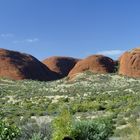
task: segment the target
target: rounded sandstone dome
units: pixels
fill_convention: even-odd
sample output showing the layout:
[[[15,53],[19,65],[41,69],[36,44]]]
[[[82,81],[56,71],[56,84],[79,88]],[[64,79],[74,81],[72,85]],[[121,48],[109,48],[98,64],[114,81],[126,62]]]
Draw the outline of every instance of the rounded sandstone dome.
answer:
[[[57,74],[58,78],[62,78],[66,76],[67,76],[70,71],[75,65],[75,64],[80,60],[75,58],[69,57],[53,56],[54,57],[50,57],[44,60],[43,62],[49,69]]]
[[[45,81],[50,80],[54,77],[51,77],[52,75],[51,71],[43,64],[38,60],[34,57],[30,55],[14,51],[4,49],[0,49],[0,77],[5,77],[16,80],[27,79],[38,80]]]
[[[140,53],[140,48],[135,48],[130,51],[128,52],[133,53]]]
[[[92,71],[94,73],[104,74],[105,73],[110,73],[114,72],[115,66],[114,62],[111,58],[101,55],[93,55],[91,56],[90,56],[78,62],[72,70],[70,71],[69,76],[70,77],[72,77],[78,73],[80,73],[86,71]]]
[[[135,78],[140,77],[140,48],[136,48],[132,50],[124,53],[121,57],[120,63],[119,74],[124,75],[129,77],[133,77]]]

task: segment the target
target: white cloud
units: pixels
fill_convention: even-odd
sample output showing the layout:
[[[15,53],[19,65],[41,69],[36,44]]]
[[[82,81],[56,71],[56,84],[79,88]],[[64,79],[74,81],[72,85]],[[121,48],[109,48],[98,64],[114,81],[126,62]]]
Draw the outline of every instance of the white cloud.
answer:
[[[37,38],[32,38],[34,39],[30,39],[18,40],[13,41],[13,43],[17,44],[18,43],[31,43],[38,42],[40,40]]]
[[[25,42],[31,42],[29,43],[37,42],[40,40],[37,38],[33,38],[35,39],[26,39]]]
[[[0,37],[5,38],[9,38],[14,37],[14,34],[10,33],[5,33],[7,34],[2,33],[1,35],[0,33]]]
[[[107,50],[103,51],[97,52],[97,54],[100,54],[108,56],[108,55],[111,56],[116,56],[120,55],[126,51],[124,50]]]

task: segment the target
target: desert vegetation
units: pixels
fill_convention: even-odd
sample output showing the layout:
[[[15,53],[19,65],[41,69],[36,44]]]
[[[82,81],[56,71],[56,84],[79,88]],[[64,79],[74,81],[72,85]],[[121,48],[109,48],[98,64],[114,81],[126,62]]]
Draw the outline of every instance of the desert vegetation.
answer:
[[[8,130],[7,135],[15,134],[11,139],[30,140],[60,140],[65,137],[69,137],[75,140],[94,140],[92,139],[101,140],[112,139],[116,138],[121,139],[121,138],[125,139],[126,136],[132,140],[131,136],[139,137],[139,129],[140,111],[140,105],[139,101],[140,99],[139,88],[140,80],[121,76],[114,74],[94,74],[88,71],[77,75],[75,79],[70,79],[66,78],[59,80],[51,82],[44,82],[28,80],[16,81],[8,79],[0,78],[0,87],[1,127],[1,132],[5,131],[5,126]],[[6,139],[1,136],[2,140]],[[9,126],[15,126],[13,127],[6,127]]]

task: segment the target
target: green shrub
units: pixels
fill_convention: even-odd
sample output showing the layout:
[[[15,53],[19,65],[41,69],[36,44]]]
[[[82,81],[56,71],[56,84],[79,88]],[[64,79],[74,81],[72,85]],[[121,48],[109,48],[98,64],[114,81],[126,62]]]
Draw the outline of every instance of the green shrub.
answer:
[[[23,125],[21,128],[21,133],[20,140],[49,140],[51,139],[52,131],[51,123],[45,123],[37,124],[36,121],[29,121],[31,122],[26,122],[26,125]]]
[[[115,63],[114,73],[117,73],[119,69],[120,65],[119,61],[116,60]]]
[[[53,131],[52,140],[62,140],[65,136],[69,136],[71,132],[72,126],[73,121],[71,113],[69,112],[67,108],[66,108],[62,109],[62,110],[60,114],[57,118],[54,119],[53,124]]]
[[[40,133],[34,133],[32,136],[32,138],[28,140],[50,140],[50,138],[46,137],[42,138],[42,137]]]
[[[41,136],[39,132],[39,135],[38,133],[34,133],[31,139],[28,140],[41,140]]]
[[[71,105],[71,109],[73,113],[80,112],[87,112],[91,110],[102,110],[100,108],[100,104],[98,102],[88,101],[83,101],[79,102],[81,101],[75,101],[77,102],[73,102]]]
[[[1,121],[0,122],[0,140],[15,140],[20,134],[20,129],[13,125],[9,125],[8,123]]]
[[[52,140],[61,140],[65,137],[67,137],[67,136],[72,138],[75,140],[106,140],[113,134],[113,130],[114,128],[112,118],[100,118],[95,120],[91,120],[79,121],[73,119],[71,114],[69,110],[65,108],[66,109],[63,109],[58,117],[54,119],[53,124],[53,131]]]
[[[76,140],[107,140],[113,133],[113,127],[112,123],[113,124],[111,120],[109,119],[98,119],[98,120],[82,121],[77,122],[75,123],[73,129],[72,127],[71,136],[72,137]]]

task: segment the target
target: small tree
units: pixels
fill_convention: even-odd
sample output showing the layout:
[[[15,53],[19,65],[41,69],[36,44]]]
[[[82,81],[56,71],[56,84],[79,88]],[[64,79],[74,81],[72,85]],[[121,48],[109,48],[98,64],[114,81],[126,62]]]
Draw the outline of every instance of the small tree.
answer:
[[[63,137],[70,136],[71,132],[73,119],[71,114],[67,108],[65,106],[60,113],[60,115],[58,117],[54,119],[53,124],[53,133],[54,131],[52,138],[54,140],[62,140],[65,138]]]

